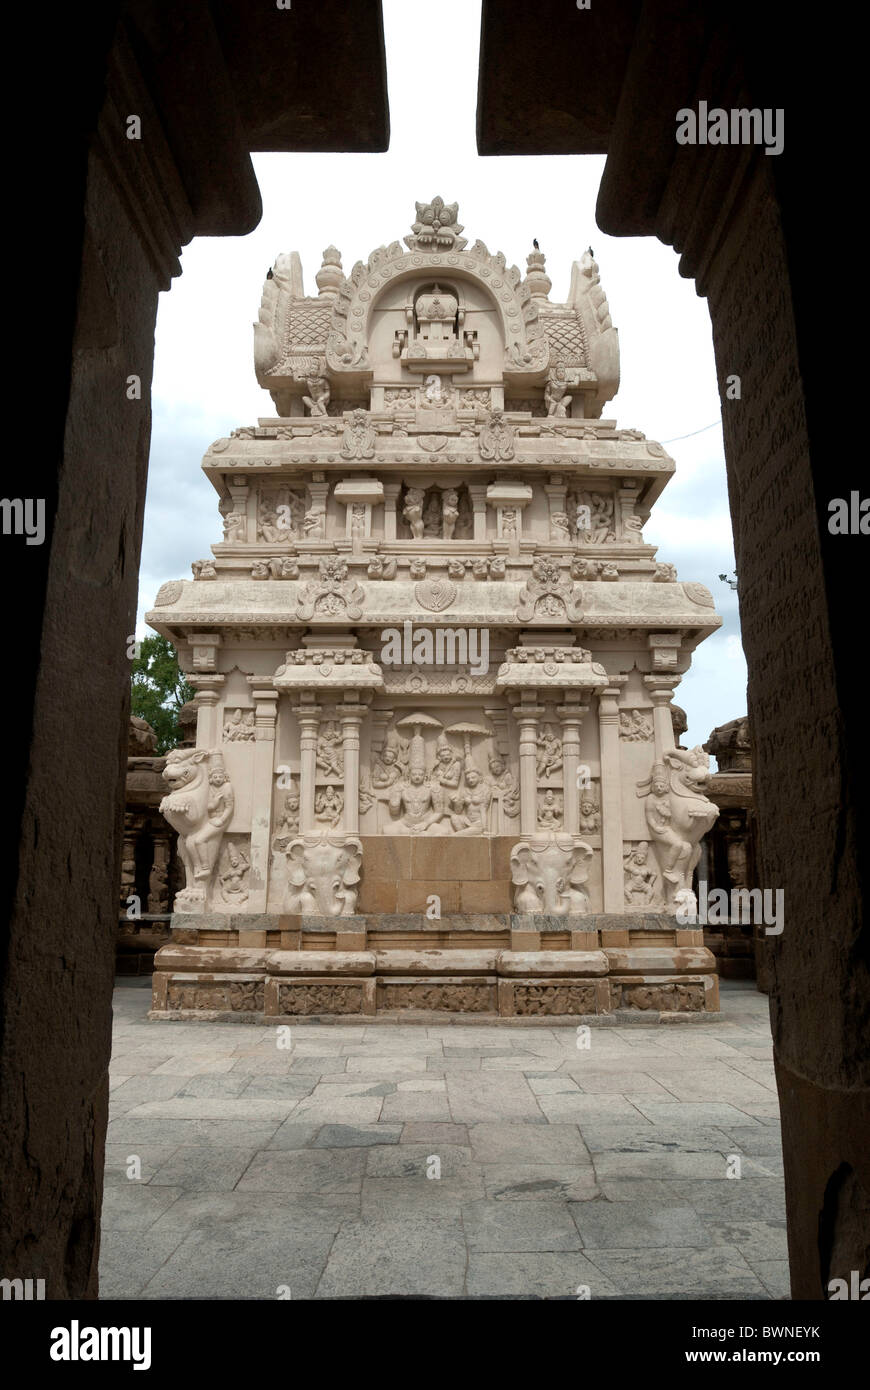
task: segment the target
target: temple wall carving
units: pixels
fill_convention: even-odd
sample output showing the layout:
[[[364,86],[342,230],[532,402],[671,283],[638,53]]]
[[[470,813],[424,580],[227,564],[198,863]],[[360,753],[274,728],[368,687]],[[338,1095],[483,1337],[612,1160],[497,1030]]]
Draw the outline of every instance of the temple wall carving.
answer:
[[[462,237],[455,204],[420,203],[411,233],[345,272],[335,247],[325,251],[316,296],[304,296],[299,261],[280,257],[264,290],[256,336],[256,373],[278,412],[211,444],[202,464],[219,497],[213,556],[193,562],[193,579],[163,585],[148,620],[175,643],[197,696],[196,748],[169,755],[164,814],[177,828],[188,880],[176,904],[180,930],[191,931],[200,917],[231,934],[268,916],[343,922],[342,939],[364,940],[374,912],[431,914],[450,945],[469,911],[541,924],[655,913],[670,921],[690,901],[701,836],[717,812],[704,793],[709,773],[704,751],[677,749],[671,721],[672,699],[696,645],[720,625],[706,587],[684,581],[644,538],[643,527],[675,465],[661,446],[601,415],[616,387],[614,334],[606,308],[590,318],[584,296],[598,271],[588,253],[576,266],[568,303],[553,305],[542,252],[530,253],[525,277],[501,255]],[[514,1012],[566,1008],[572,989],[538,990],[532,975],[527,990],[438,986],[442,999],[508,999]],[[355,994],[368,1008],[389,995],[400,1009],[426,994],[409,984]],[[597,985],[574,993],[602,1003]]]

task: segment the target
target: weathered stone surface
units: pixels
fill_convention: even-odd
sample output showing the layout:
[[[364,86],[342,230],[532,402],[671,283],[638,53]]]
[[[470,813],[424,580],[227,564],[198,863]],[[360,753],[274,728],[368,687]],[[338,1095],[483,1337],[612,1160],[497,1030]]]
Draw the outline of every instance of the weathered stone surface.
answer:
[[[497,968],[499,975],[510,976],[595,976],[606,975],[608,968],[608,952],[574,950],[556,952],[534,951],[510,951],[499,952]]]

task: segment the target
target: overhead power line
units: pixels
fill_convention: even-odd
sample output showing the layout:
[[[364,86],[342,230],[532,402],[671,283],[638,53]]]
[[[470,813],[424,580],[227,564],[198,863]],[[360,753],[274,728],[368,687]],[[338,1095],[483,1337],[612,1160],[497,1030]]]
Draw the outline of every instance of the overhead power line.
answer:
[[[720,424],[721,420],[721,414],[715,421],[708,425],[684,435],[661,441],[662,445],[674,442],[678,442],[684,439],[696,436],[709,430]]]

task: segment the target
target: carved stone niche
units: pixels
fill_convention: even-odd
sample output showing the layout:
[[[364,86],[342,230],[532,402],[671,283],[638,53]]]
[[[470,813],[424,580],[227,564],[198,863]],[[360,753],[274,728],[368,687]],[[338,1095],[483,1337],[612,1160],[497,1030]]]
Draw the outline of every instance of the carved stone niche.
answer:
[[[586,882],[593,850],[585,841],[567,834],[535,835],[513,847],[510,858],[515,911],[521,914],[536,914],[552,916],[583,915],[590,911],[589,897],[582,885]]]
[[[372,536],[372,510],[374,506],[383,504],[384,492],[383,484],[379,479],[359,476],[339,482],[334,489],[335,500],[346,506],[346,538],[351,540]]]
[[[513,543],[517,548],[522,537],[522,518],[523,510],[532,500],[533,490],[530,485],[512,480],[497,480],[487,487],[486,498],[488,505],[496,509],[497,517],[497,537]]]

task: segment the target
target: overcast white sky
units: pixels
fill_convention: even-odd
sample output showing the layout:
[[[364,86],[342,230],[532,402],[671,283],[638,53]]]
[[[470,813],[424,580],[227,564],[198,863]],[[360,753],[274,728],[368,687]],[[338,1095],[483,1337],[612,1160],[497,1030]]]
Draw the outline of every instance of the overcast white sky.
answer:
[[[740,642],[736,595],[717,577],[734,569],[721,428],[693,434],[718,420],[720,412],[707,304],[677,272],[677,254],[654,239],[604,237],[595,224],[595,203],[604,162],[600,157],[480,158],[474,144],[480,6],[473,0],[439,0],[438,23],[450,37],[450,81],[420,76],[419,6],[384,0],[392,137],[388,153],[368,155],[269,154],[253,157],[265,209],[259,227],[246,238],[198,238],[183,252],[183,274],[160,300],[156,337],[153,428],[139,594],[138,635],[148,632],[141,618],[164,580],[190,576],[190,561],[207,555],[221,534],[216,494],[199,469],[210,442],[275,411],[270,398],[256,383],[253,367],[253,330],[266,271],[280,251],[301,252],[306,293],[317,293],[314,278],[324,248],[333,243],[342,251],[345,273],[378,246],[403,237],[414,219],[414,199],[457,201],[467,238],[479,238],[522,268],[535,236],[546,254],[554,301],[565,300],[572,262],[591,244],[620,340],[622,385],[604,415],[666,444],[678,467],[645,528],[645,539],[659,547],[658,558],[676,563],[680,579],[701,581],[712,590],[724,627],[700,646],[676,696],[688,713],[690,742],[705,742],[713,727],[746,712],[746,669]]]

